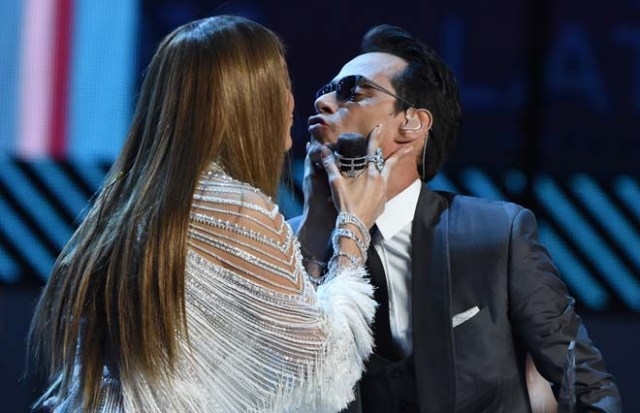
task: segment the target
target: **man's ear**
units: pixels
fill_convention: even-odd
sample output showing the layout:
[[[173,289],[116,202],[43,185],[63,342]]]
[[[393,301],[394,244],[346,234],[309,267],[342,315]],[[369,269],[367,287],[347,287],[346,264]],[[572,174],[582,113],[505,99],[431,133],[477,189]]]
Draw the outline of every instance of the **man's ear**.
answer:
[[[404,113],[405,121],[400,128],[400,133],[397,139],[397,143],[407,143],[424,137],[431,128],[433,120],[432,114],[426,109],[409,108]]]

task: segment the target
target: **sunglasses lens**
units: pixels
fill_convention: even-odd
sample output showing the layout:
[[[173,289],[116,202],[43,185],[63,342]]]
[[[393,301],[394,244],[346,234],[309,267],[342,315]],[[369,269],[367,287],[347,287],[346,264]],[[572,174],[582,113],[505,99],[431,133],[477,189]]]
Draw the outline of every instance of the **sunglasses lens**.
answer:
[[[359,76],[354,75],[350,75],[345,77],[341,79],[336,83],[329,83],[325,85],[316,92],[316,99],[324,95],[329,93],[336,92],[336,100],[339,102],[345,102],[351,100],[353,97],[359,80]]]
[[[412,107],[415,105],[400,97],[371,80],[361,75],[348,75],[335,82],[328,83],[316,92],[316,99],[328,93],[336,92],[336,101],[342,103],[350,101],[353,101],[356,94],[356,90],[358,86],[365,87],[370,87],[395,98],[402,102],[408,107]]]
[[[348,101],[352,99],[356,89],[357,85],[357,77],[352,75],[353,76],[347,76],[343,78],[337,83],[336,88],[336,100],[339,102],[344,102]]]

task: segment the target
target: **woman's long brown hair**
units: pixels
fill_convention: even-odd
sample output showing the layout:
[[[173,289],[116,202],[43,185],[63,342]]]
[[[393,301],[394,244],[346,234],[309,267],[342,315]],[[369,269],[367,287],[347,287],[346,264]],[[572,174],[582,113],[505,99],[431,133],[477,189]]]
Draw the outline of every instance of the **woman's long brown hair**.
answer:
[[[30,330],[31,362],[46,369],[51,386],[47,396],[68,396],[74,369],[81,387],[84,410],[93,412],[99,403],[101,379],[104,365],[116,370],[124,386],[141,376],[152,385],[175,367],[179,338],[186,338],[184,287],[187,229],[192,199],[199,177],[214,159],[233,177],[258,187],[271,196],[275,195],[283,162],[285,135],[289,133],[287,101],[289,82],[280,41],[271,31],[256,23],[239,17],[217,16],[187,24],[175,30],[162,41],[147,69],[127,139],[90,211],[60,255],[37,306]]]

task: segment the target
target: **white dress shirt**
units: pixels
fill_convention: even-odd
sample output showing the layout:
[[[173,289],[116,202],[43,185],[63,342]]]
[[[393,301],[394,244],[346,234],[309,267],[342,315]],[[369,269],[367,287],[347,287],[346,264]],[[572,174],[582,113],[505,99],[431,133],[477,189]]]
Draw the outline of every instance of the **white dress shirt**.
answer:
[[[381,259],[386,275],[389,299],[389,312],[391,333],[394,341],[405,357],[410,355],[412,351],[412,334],[411,275],[411,228],[421,188],[421,180],[417,180],[404,190],[386,203],[384,211],[375,221],[382,239],[372,241]]]

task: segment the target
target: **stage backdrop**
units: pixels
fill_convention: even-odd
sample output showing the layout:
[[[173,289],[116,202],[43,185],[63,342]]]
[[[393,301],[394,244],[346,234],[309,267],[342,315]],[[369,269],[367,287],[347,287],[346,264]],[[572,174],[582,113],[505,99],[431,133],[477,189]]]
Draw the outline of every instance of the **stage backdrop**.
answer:
[[[520,0],[387,2],[379,0],[326,1],[272,0],[1,0],[0,5],[0,401],[0,413],[25,413],[39,386],[29,379],[20,379],[24,370],[24,339],[35,300],[61,247],[66,243],[123,143],[143,71],[160,39],[181,23],[215,14],[237,14],[259,21],[279,33],[287,46],[296,104],[292,157],[278,201],[287,217],[301,212],[301,161],[307,139],[306,118],[313,113],[313,97],[317,88],[333,78],[343,64],[357,54],[361,35],[374,24],[387,23],[403,26],[435,48],[454,70],[462,94],[463,118],[457,150],[431,185],[435,188],[496,199],[512,200],[533,209],[539,219],[540,238],[550,251],[610,369],[618,378],[626,411],[640,411],[640,399],[635,386],[640,340],[640,120],[640,0],[606,2]]]
[[[300,172],[306,134],[306,117],[313,113],[314,90],[335,75],[342,64],[357,53],[360,36],[372,25],[384,22],[401,25],[434,46],[455,71],[462,94],[463,120],[457,151],[432,187],[491,198],[513,200],[532,208],[540,220],[540,234],[580,305],[592,310],[640,311],[640,149],[638,118],[640,114],[640,7],[638,1],[612,2],[605,10],[576,1],[552,2],[547,1],[425,2],[394,8],[381,2],[317,3],[240,1],[217,4],[201,1],[4,0],[0,26],[0,281],[14,284],[26,279],[45,281],[57,253],[68,239],[91,196],[99,189],[103,176],[123,143],[142,72],[160,38],[178,25],[195,18],[218,13],[239,14],[259,21],[279,32],[286,43],[297,103],[294,148],[290,171],[293,184],[281,187],[280,204],[288,217],[300,212]]]

